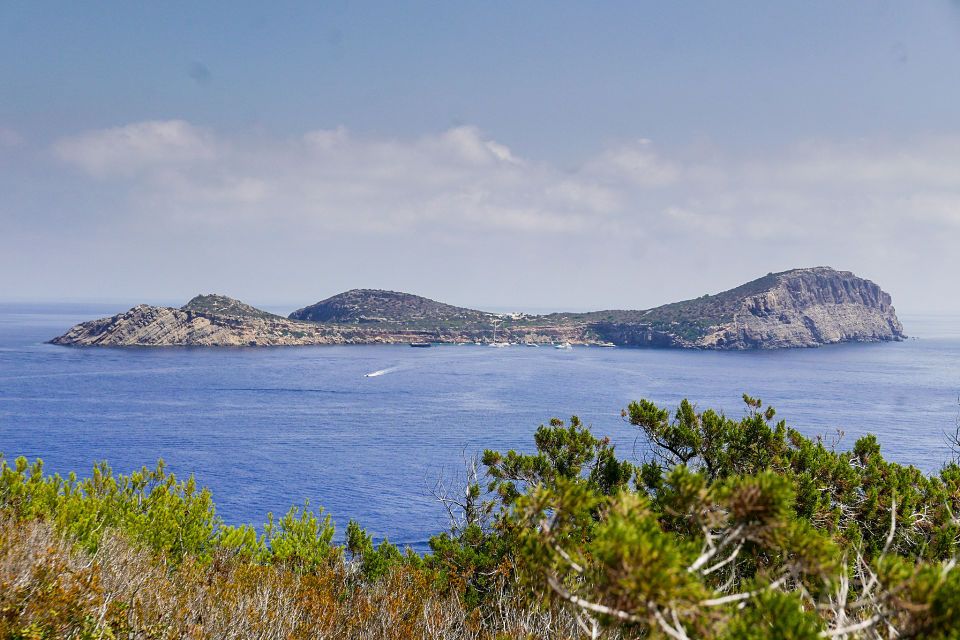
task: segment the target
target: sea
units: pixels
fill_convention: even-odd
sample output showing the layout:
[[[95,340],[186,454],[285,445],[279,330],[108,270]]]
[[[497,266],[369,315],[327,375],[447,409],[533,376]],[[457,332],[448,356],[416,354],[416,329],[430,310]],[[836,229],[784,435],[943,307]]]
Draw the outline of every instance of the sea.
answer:
[[[331,515],[341,534],[352,517],[377,537],[424,552],[429,537],[448,528],[445,512],[433,494],[439,482],[449,486],[463,473],[464,461],[486,449],[531,451],[535,428],[555,417],[579,416],[596,434],[611,437],[622,457],[641,462],[649,455],[640,433],[620,416],[630,401],[645,398],[672,409],[684,398],[735,417],[744,415],[743,392],[760,398],[800,432],[849,448],[862,434],[877,434],[887,458],[935,474],[953,455],[946,438],[957,429],[960,412],[960,316],[901,316],[909,340],[897,343],[837,345],[813,349],[740,352],[584,347],[565,350],[526,347],[444,346],[422,349],[396,345],[247,348],[74,348],[45,344],[75,323],[123,311],[124,305],[2,304],[0,308],[0,451],[8,461],[16,457],[42,458],[49,473],[86,475],[99,460],[124,473],[164,461],[177,476],[194,475],[200,485],[210,488],[219,514],[227,523],[263,525],[268,511],[278,515],[305,501]]]

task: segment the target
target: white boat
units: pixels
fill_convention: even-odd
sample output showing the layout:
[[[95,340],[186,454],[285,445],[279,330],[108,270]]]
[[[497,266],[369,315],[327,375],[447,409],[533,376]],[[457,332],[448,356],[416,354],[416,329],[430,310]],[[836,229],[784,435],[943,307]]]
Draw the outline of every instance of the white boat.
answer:
[[[524,342],[524,346],[531,347],[539,347],[540,345],[536,343],[527,341],[529,342]]]
[[[556,344],[555,343],[554,348],[559,349],[572,349],[572,345],[568,342],[563,342],[565,343]]]
[[[613,343],[609,342],[600,342],[595,346],[607,348],[613,348],[617,346]]]
[[[497,322],[494,322],[493,339],[491,343],[489,343],[489,347],[500,348],[510,347],[510,342],[497,341],[496,335],[497,327]]]

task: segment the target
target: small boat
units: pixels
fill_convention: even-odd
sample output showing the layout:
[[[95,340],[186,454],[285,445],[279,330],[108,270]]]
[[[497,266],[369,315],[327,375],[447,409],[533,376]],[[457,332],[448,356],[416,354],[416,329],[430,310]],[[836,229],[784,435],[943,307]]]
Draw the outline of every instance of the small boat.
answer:
[[[432,343],[428,342],[412,342],[408,344],[410,347],[421,348],[427,348],[432,347]]]
[[[489,347],[500,348],[510,347],[510,342],[497,341],[496,335],[497,327],[497,322],[494,322],[493,336],[493,340],[489,343]]]
[[[524,346],[531,347],[539,347],[540,345],[536,343],[532,342],[526,342],[525,341]]]
[[[596,344],[596,346],[606,348],[613,348],[617,346],[614,343],[610,342],[601,342]]]
[[[566,349],[564,350],[572,349],[572,345],[568,342],[564,342],[564,343],[554,345],[554,348],[559,349]]]

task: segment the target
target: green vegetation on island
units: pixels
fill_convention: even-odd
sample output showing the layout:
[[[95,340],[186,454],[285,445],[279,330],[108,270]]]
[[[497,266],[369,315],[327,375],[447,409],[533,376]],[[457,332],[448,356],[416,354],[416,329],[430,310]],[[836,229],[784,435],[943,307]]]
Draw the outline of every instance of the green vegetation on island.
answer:
[[[200,294],[193,298],[180,308],[184,311],[210,315],[245,318],[258,318],[268,320],[284,318],[262,310],[227,296],[215,294]]]
[[[0,465],[0,638],[670,638],[675,639],[960,638],[960,571],[956,566],[960,540],[960,467],[954,460],[932,475],[885,460],[874,436],[865,436],[845,450],[838,441],[804,438],[756,399],[745,396],[745,414],[737,419],[684,402],[673,412],[641,399],[622,412],[648,446],[649,458],[638,463],[621,458],[608,439],[596,436],[578,419],[552,421],[536,430],[533,453],[488,451],[468,463],[460,480],[437,483],[436,497],[450,514],[450,529],[430,539],[430,552],[422,556],[374,539],[351,520],[339,544],[330,518],[304,504],[260,528],[227,526],[218,518],[209,492],[169,474],[162,465],[124,476],[99,464],[88,479],[45,475],[42,464],[21,459]]]
[[[556,313],[540,315],[521,313],[494,313],[453,306],[413,294],[375,289],[353,289],[300,309],[283,318],[222,295],[199,295],[179,309],[141,305],[116,316],[82,323],[51,341],[56,344],[79,346],[284,346],[290,345],[427,342],[444,343],[558,343],[711,349],[763,349],[817,346],[830,343],[894,341],[904,337],[889,295],[876,284],[848,272],[818,267],[773,273],[727,291],[645,310],[611,310],[583,313]]]

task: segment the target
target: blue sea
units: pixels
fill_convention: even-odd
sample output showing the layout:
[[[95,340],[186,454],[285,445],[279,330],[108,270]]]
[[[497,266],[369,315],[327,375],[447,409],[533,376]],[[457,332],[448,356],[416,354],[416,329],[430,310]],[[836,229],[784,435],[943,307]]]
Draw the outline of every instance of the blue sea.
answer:
[[[41,457],[50,472],[86,474],[96,461],[107,460],[116,471],[129,472],[162,458],[177,475],[192,475],[212,490],[220,515],[229,523],[263,524],[266,512],[281,513],[305,500],[330,512],[341,531],[352,517],[377,536],[423,551],[429,536],[446,528],[443,511],[429,492],[440,475],[460,471],[463,457],[486,448],[531,450],[534,429],[552,417],[580,416],[596,433],[611,436],[623,456],[639,460],[646,454],[636,430],[621,419],[620,412],[631,400],[647,398],[672,407],[683,398],[739,416],[743,414],[742,392],[760,397],[793,427],[810,436],[844,434],[840,447],[851,447],[859,435],[877,433],[888,458],[934,472],[951,456],[944,434],[957,428],[960,388],[960,318],[943,316],[901,317],[910,340],[894,343],[764,352],[709,352],[580,347],[565,351],[550,348],[457,346],[414,349],[404,346],[334,346],[275,348],[75,349],[43,343],[76,323],[124,310],[116,305],[0,305],[0,449],[6,457]]]

